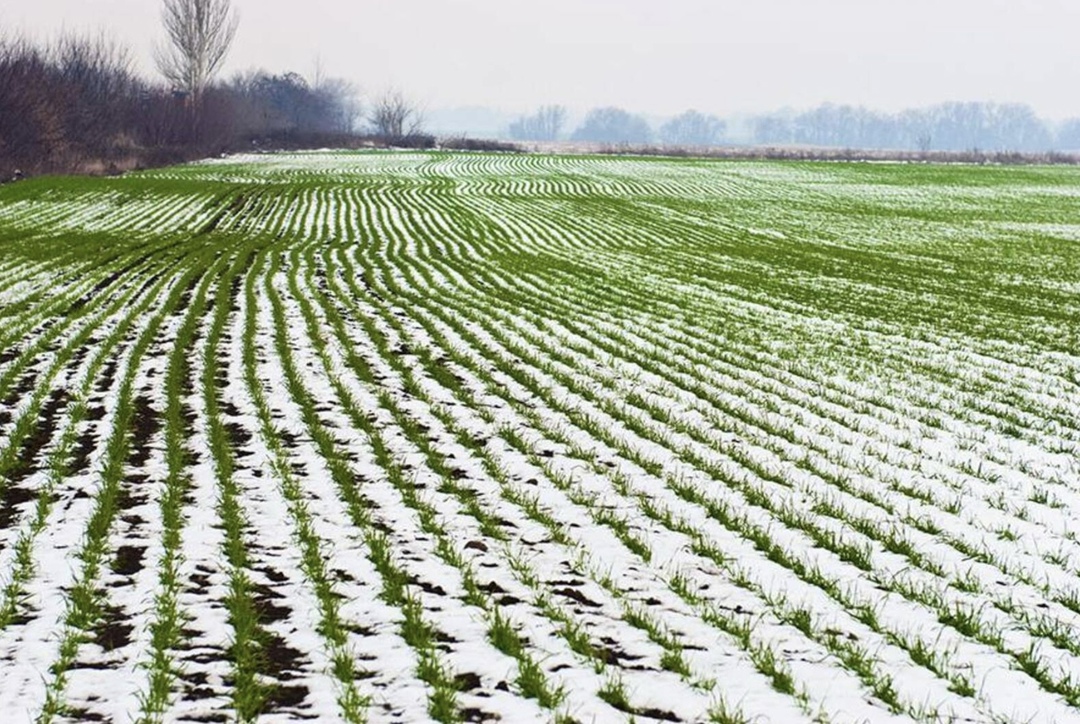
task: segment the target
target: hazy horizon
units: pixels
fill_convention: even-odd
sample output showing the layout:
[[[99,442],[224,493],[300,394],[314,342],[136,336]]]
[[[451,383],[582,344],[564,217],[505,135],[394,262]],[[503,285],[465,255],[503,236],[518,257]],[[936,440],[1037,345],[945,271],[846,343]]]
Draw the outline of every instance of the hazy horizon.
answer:
[[[631,0],[551,0],[539,13],[520,3],[491,0],[405,0],[366,8],[338,0],[307,0],[298,12],[282,0],[233,0],[241,18],[240,30],[222,77],[251,67],[313,75],[317,57],[327,75],[347,78],[369,95],[394,85],[430,109],[481,107],[505,113],[521,113],[543,103],[561,103],[579,113],[591,107],[613,105],[658,117],[692,108],[728,116],[816,106],[827,101],[889,111],[956,100],[1030,104],[1039,115],[1054,120],[1080,115],[1080,57],[1073,50],[1071,35],[1080,23],[1080,5],[1059,0],[1010,3],[1003,0],[913,0],[901,6],[876,0],[765,0],[751,5],[701,0],[671,0],[662,4]],[[160,36],[157,0],[39,0],[0,11],[0,29],[37,38],[51,37],[61,30],[105,30],[131,48],[141,74],[153,76],[152,41]]]

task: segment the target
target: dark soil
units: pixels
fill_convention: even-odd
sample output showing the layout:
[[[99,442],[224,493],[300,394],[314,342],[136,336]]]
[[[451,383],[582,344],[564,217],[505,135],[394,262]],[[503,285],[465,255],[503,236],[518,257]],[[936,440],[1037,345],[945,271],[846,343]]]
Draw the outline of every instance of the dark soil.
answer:
[[[90,457],[97,446],[97,439],[93,431],[88,431],[78,438],[68,469],[69,475],[77,475],[83,472],[89,468],[90,461]]]
[[[131,635],[134,629],[133,625],[127,623],[122,611],[115,607],[107,606],[101,620],[94,630],[94,641],[107,652],[126,646],[131,643]]]
[[[135,399],[132,427],[131,451],[128,462],[132,465],[138,467],[144,466],[149,459],[151,453],[149,444],[154,435],[161,430],[161,423],[158,415],[147,398],[141,396]]]
[[[10,485],[3,491],[3,495],[0,498],[0,529],[6,529],[12,524],[16,517],[19,507],[36,498],[36,492],[31,490],[14,485]]]
[[[186,312],[190,304],[191,298],[200,281],[199,277],[193,277],[192,279],[182,293],[177,309],[176,314],[181,315]]]
[[[267,639],[264,643],[263,649],[267,662],[267,670],[276,678],[287,681],[295,677],[295,673],[299,671],[305,660],[301,652],[285,644],[282,638],[272,633],[267,633]]]
[[[260,622],[264,624],[286,620],[293,611],[288,607],[276,605],[275,601],[283,600],[284,597],[267,586],[257,584],[253,584],[254,603]]]
[[[56,422],[60,412],[68,403],[70,399],[65,390],[55,390],[41,408],[36,426],[23,443],[18,459],[13,467],[6,472],[12,486],[24,480],[39,469],[37,458],[56,432]]]
[[[241,424],[234,422],[225,422],[224,428],[237,457],[240,458],[251,456],[253,452],[243,448],[252,440],[252,435]]]
[[[568,588],[557,589],[553,591],[556,594],[574,601],[582,605],[593,608],[600,608],[602,605],[589,599],[579,591],[566,587]]]
[[[143,563],[144,556],[146,551],[146,547],[128,546],[121,546],[116,552],[112,568],[113,571],[120,575],[127,576],[133,576],[144,568]]]
[[[620,646],[618,642],[610,638],[606,637],[601,639],[601,645],[592,644],[593,652],[600,657],[606,664],[610,665],[625,666],[626,663],[630,663],[641,660],[641,656],[632,655],[625,652]]]
[[[139,474],[129,474],[124,479],[124,485],[119,492],[117,500],[117,505],[120,510],[128,511],[143,505],[147,502],[149,496],[140,490],[149,482],[148,476]]]
[[[232,721],[232,716],[221,713],[206,713],[190,716],[186,716],[185,721],[195,722],[209,724],[221,724]],[[200,692],[204,695],[194,696],[188,696],[189,700],[197,700],[211,698],[215,695],[213,692],[206,693]]]
[[[466,692],[475,690],[481,688],[482,684],[480,676],[474,673],[464,673],[455,676],[455,686],[459,691]]]
[[[180,419],[184,421],[185,427],[189,429],[195,424],[195,411],[191,409],[191,405],[186,404],[180,406]]]
[[[189,588],[190,591],[201,594],[206,593],[209,589],[210,583],[210,579],[209,575],[202,573],[196,573],[191,575],[190,580],[192,584]]]
[[[270,567],[266,567],[259,569],[271,582],[280,584],[288,580],[288,577],[284,574]]]
[[[31,371],[26,373],[20,378],[19,383],[9,394],[3,403],[4,407],[12,408],[16,406],[23,397],[32,392],[36,385],[37,379],[37,372]]]
[[[114,358],[106,364],[101,374],[101,378],[98,383],[95,389],[99,392],[107,392],[112,386],[114,382],[118,366],[118,360]]]
[[[279,709],[290,709],[303,708],[305,702],[310,692],[305,686],[275,684],[271,689],[267,699],[267,705],[270,710]]]

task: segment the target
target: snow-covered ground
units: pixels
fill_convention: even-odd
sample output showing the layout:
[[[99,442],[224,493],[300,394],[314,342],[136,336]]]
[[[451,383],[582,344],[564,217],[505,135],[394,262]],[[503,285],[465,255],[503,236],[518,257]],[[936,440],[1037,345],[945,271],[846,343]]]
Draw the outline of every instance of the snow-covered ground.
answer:
[[[0,721],[607,721],[1080,722],[1080,368],[1079,209],[1059,202],[1080,188],[1074,169],[995,169],[459,154],[321,152],[228,158],[10,198],[0,199]]]

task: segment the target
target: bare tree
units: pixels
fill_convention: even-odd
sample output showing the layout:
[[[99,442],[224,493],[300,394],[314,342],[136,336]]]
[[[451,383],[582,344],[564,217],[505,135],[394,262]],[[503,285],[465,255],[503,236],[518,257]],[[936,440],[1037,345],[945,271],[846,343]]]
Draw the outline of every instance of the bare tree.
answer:
[[[321,55],[320,54],[316,54],[314,61],[313,75],[311,85],[315,90],[319,90],[326,80],[325,70]]]
[[[648,122],[644,117],[632,114],[622,109],[613,107],[595,108],[587,115],[583,123],[573,134],[572,140],[579,141],[630,144],[641,144],[651,142],[653,134]]]
[[[424,117],[422,111],[398,90],[393,89],[387,91],[375,101],[368,115],[368,119],[374,134],[389,139],[404,139],[423,134]]]
[[[719,144],[726,128],[725,121],[710,115],[706,115],[694,110],[690,110],[671,119],[660,128],[660,137],[663,143],[675,146],[707,146]]]
[[[65,34],[53,45],[51,56],[56,75],[63,88],[59,106],[63,114],[68,135],[89,151],[100,151],[117,136],[129,113],[131,101],[137,82],[132,70],[131,54],[126,47],[102,33],[97,35]]]
[[[1080,150],[1080,118],[1071,118],[1063,122],[1057,130],[1056,142],[1059,147],[1070,150]]]
[[[338,78],[324,78],[315,89],[315,93],[321,99],[325,109],[324,122],[328,130],[340,133],[353,133],[362,115],[362,111],[358,91],[354,85],[346,80]]]
[[[509,130],[511,137],[517,140],[550,141],[557,140],[561,132],[567,116],[566,107],[558,105],[541,106],[533,115],[520,118],[509,126]]]
[[[170,83],[197,102],[226,57],[237,31],[239,19],[232,9],[230,0],[163,0],[162,18],[168,41],[167,45],[155,47],[155,59],[159,70]]]
[[[65,150],[68,143],[61,115],[57,111],[49,61],[44,53],[23,37],[9,40],[0,38],[0,178],[6,179],[22,164],[33,164],[38,167],[46,167]]]

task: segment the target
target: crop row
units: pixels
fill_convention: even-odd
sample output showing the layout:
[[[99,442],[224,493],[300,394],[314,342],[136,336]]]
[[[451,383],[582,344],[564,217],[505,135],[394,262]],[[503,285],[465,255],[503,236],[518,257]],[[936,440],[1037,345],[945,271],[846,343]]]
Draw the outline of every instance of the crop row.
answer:
[[[324,153],[229,159],[106,180],[30,181],[0,190],[0,653],[4,718],[169,720],[326,718],[353,721],[758,721],[1068,721],[1080,706],[1080,546],[1073,521],[1080,500],[1080,363],[1068,280],[1080,272],[1071,243],[1035,230],[1079,224],[1074,212],[1043,202],[1073,171],[1040,169],[1012,183],[993,169],[952,168],[935,184],[921,183],[918,169],[486,155]]]

